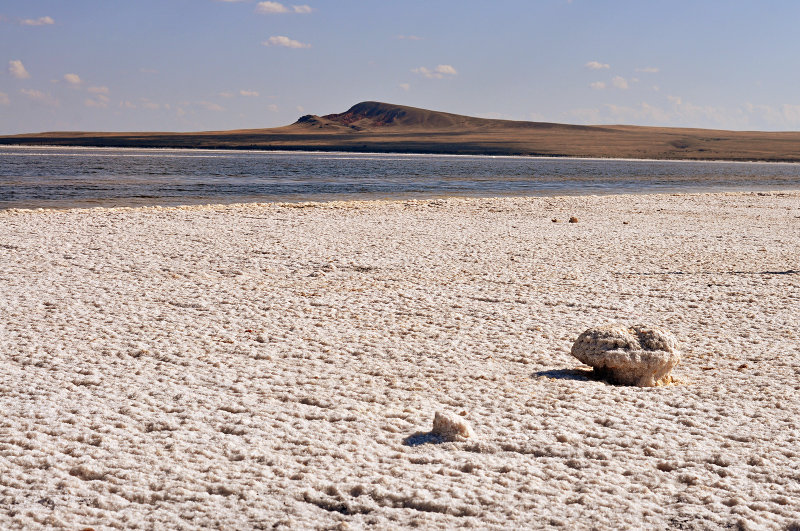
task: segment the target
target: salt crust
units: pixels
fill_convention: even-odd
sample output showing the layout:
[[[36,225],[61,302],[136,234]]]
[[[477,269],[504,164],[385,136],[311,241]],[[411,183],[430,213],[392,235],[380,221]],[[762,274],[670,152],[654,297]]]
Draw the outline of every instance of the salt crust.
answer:
[[[615,383],[648,387],[663,385],[672,382],[671,371],[680,361],[676,338],[668,332],[647,325],[636,325],[628,327],[616,323],[588,329],[579,336],[572,347],[571,354],[582,362],[594,368],[597,373]]]
[[[194,528],[420,528],[785,529],[800,515],[800,340],[800,193],[792,193],[477,199],[310,204],[0,212],[0,529],[185,529]],[[683,360],[674,372],[683,385],[652,388],[617,386],[585,377],[569,350],[577,335],[592,322],[654,322],[680,337]],[[403,444],[410,435],[428,429],[436,411],[466,411],[480,437],[454,442]],[[550,222],[578,216],[579,224]]]

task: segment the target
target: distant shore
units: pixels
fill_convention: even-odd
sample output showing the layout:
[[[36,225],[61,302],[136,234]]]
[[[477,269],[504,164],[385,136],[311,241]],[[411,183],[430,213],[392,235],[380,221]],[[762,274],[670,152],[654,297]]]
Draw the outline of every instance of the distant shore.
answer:
[[[699,160],[800,162],[800,132],[734,131],[617,125],[588,126],[552,123],[484,119],[379,102],[361,102],[343,113],[323,116],[307,115],[293,124],[278,128],[186,133],[152,132],[51,132],[0,137],[0,144],[111,147],[241,149],[315,151],[344,151],[366,153],[402,153],[617,158],[671,160]]]
[[[4,137],[0,137],[0,147],[42,149],[55,148],[116,149],[179,150],[230,152],[228,151],[279,153],[336,154],[383,155],[477,157],[493,157],[592,160],[658,162],[695,162],[795,164],[800,163],[800,157],[762,159],[737,157],[733,158],[658,158],[642,158],[618,156],[555,154],[529,154],[501,152],[475,152],[471,150],[457,151],[405,151],[393,150],[377,151],[350,149],[334,146],[326,147],[310,146],[259,147],[230,145],[223,143],[216,147],[213,143],[209,145],[162,145],[158,143],[151,145],[145,143],[128,145],[96,144],[47,143],[29,142],[25,141],[20,143],[6,142]]]

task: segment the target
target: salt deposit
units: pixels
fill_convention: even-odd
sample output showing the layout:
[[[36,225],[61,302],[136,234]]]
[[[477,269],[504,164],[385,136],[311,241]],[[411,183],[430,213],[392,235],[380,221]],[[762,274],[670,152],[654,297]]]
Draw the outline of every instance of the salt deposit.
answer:
[[[782,529],[800,520],[800,338],[800,192],[787,193],[484,199],[85,210],[0,212],[0,529],[157,528],[435,528]],[[654,388],[617,386],[595,378],[569,354],[574,340],[588,326],[607,322],[656,323],[679,338],[682,360],[673,372],[681,384]],[[466,412],[479,437],[411,445],[413,434],[430,428],[435,411]],[[574,215],[580,224],[551,223]]]
[[[630,327],[618,325],[606,325],[586,330],[580,335],[572,346],[571,354],[579,360],[594,368],[595,372],[615,383],[648,387],[672,383],[671,371],[680,361],[676,338],[669,333],[649,326],[637,325]]]
[[[461,416],[451,412],[436,412],[434,417],[432,430],[431,433],[447,441],[455,441],[464,439],[474,437],[474,432],[470,424]]]

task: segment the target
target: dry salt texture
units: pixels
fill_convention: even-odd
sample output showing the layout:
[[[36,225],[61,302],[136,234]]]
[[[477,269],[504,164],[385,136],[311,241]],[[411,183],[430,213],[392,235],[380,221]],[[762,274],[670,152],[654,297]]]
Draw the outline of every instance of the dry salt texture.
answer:
[[[0,528],[354,528],[506,528],[797,529],[800,521],[800,192],[681,195],[476,199],[202,207],[0,212]],[[620,387],[592,379],[568,351],[585,328],[609,322],[648,322],[674,333],[683,357],[673,374],[681,383],[659,388]],[[444,443],[429,434],[436,411],[462,416],[476,436]],[[576,216],[580,223],[551,223]]]

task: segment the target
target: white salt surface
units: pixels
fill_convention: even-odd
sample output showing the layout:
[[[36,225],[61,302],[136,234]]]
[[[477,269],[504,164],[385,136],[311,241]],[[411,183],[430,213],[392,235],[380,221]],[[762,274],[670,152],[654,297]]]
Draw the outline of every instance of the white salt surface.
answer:
[[[204,207],[0,212],[0,528],[335,528],[381,527],[575,528],[784,529],[800,522],[800,192],[788,193],[485,199]],[[648,322],[674,333],[683,356],[673,374],[681,383],[657,388],[622,387],[595,380],[569,353],[573,341],[585,328],[609,322]],[[436,411],[463,412],[476,437],[448,443],[425,437]],[[574,215],[580,223],[551,223]]]

